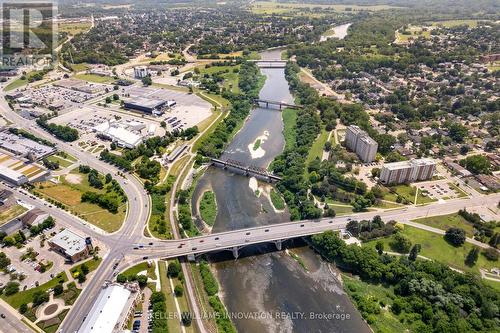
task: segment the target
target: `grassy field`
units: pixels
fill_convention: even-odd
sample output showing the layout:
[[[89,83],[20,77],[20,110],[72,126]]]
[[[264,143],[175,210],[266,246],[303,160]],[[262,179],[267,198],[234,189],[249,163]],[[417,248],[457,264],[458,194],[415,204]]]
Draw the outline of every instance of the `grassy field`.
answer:
[[[297,111],[293,109],[287,108],[282,111],[282,117],[284,125],[284,130],[283,130],[285,141],[285,149],[289,149],[295,146],[296,140],[296,132],[294,128],[297,122]]]
[[[283,210],[285,207],[285,202],[283,198],[281,196],[276,190],[272,189],[270,193],[270,195],[271,201],[274,207],[278,210]]]
[[[322,129],[320,134],[316,139],[311,148],[309,151],[308,158],[307,156],[306,163],[307,165],[317,158],[321,160],[323,152],[323,149],[325,144],[328,139],[329,132],[328,132],[324,129]]]
[[[0,210],[0,225],[2,225],[8,222],[27,211],[27,208],[17,204],[14,205],[4,210]]]
[[[22,78],[21,77],[9,83],[4,89],[4,91],[10,91],[16,89],[25,85],[29,83],[30,78],[37,74],[41,72],[42,71],[33,71],[24,75],[24,79]]]
[[[96,204],[81,202],[81,197],[84,192],[90,191],[100,193],[105,193],[105,189],[100,190],[90,186],[88,182],[87,175],[79,173],[78,170],[73,170],[68,176],[61,176],[59,185],[51,182],[35,183],[35,190],[44,196],[59,202],[67,206],[70,211],[80,216],[89,222],[108,232],[113,232],[119,229],[124,220],[126,213],[127,205],[123,204],[118,210],[118,213],[114,214],[100,207]],[[71,182],[66,179],[70,174],[74,178]],[[74,181],[79,178],[79,183]]]
[[[416,187],[404,184],[399,184],[401,185],[395,185],[388,188],[392,191],[385,194],[383,199],[389,201],[396,202],[398,195],[403,198],[410,203],[415,203]],[[436,199],[433,199],[427,196],[423,196],[419,190],[416,200],[416,204],[424,204],[436,201]]]
[[[85,32],[90,29],[92,23],[88,22],[73,22],[69,23],[63,22],[58,24],[58,31],[61,32],[66,32],[71,35],[75,35],[79,33]]]
[[[383,286],[369,283],[350,276],[346,274],[342,274],[342,278],[345,290],[353,301],[355,304],[354,296],[359,296],[373,300],[373,302],[378,303],[379,307],[381,302],[389,306],[393,304],[394,294],[393,288],[387,288]],[[370,326],[374,332],[404,332],[409,330],[389,308],[380,307],[380,314],[374,315],[376,319]]]
[[[103,76],[92,74],[78,74],[73,76],[74,79],[78,79],[93,83],[109,84],[110,83],[114,82],[114,79],[108,76]]]
[[[288,14],[292,13],[301,14],[309,14],[303,11],[308,10],[319,9],[326,10],[332,10],[338,12],[353,11],[377,11],[394,8],[398,8],[393,6],[385,5],[362,6],[358,5],[329,5],[311,4],[289,3],[280,3],[272,1],[255,1],[251,8],[252,12],[256,14],[264,14],[268,15],[275,14]]]
[[[444,230],[450,229],[448,228],[452,227],[457,227],[461,228],[465,230],[468,237],[473,237],[473,230],[474,230],[473,226],[457,213],[453,213],[453,214],[434,216],[413,220],[415,222],[436,228]]]
[[[210,191],[205,191],[200,201],[199,208],[200,213],[201,217],[208,225],[213,226],[215,222],[217,214],[217,207],[216,198],[214,192]]]
[[[2,295],[1,297],[15,309],[19,308],[21,304],[25,303],[27,304],[32,302],[33,294],[38,291],[46,291],[54,287],[62,281],[63,283],[69,280],[65,272],[60,272],[57,276],[45,283],[37,287],[25,290],[9,296]]]
[[[96,258],[98,259],[91,258],[91,259],[81,263],[70,269],[71,273],[74,273],[80,270],[80,267],[84,264],[88,267],[89,271],[89,273],[97,269],[97,268],[100,264],[102,262],[102,258],[100,257]]]
[[[136,275],[137,275],[141,272],[146,271],[146,275],[153,280],[156,279],[155,269],[155,265],[153,261],[151,267],[149,267],[147,262],[143,262],[133,266],[122,272],[125,276]]]
[[[465,264],[465,259],[467,254],[474,246],[466,242],[462,247],[454,247],[444,240],[442,235],[405,225],[402,233],[410,239],[413,244],[421,244],[421,250],[420,255],[442,263],[463,271],[467,271],[479,274],[479,268],[490,269],[494,267],[498,267],[499,263],[490,261],[488,261],[481,253],[475,266],[470,267]],[[380,240],[384,243],[386,251],[391,251],[391,244],[394,237],[390,237]],[[368,246],[374,248],[377,241],[375,240],[366,243],[362,246]]]
[[[55,155],[51,155],[53,156],[49,156],[47,159],[52,162],[58,162],[61,169],[62,168],[63,168],[71,166],[71,165],[75,163],[72,162]]]
[[[206,74],[211,75],[218,74],[224,79],[223,83],[223,87],[235,93],[239,93],[239,76],[238,71],[240,67],[239,65],[235,66],[212,66],[206,69],[204,64],[203,66],[198,67],[200,71],[200,75],[203,77]],[[229,71],[226,73],[224,72]]]
[[[81,63],[77,64],[73,64],[71,65],[71,69],[75,72],[79,72],[88,70],[89,68],[89,66],[85,63]]]
[[[166,304],[168,311],[172,312],[176,312],[175,300],[175,296],[173,291],[170,286],[169,280],[167,276],[167,265],[165,261],[159,261],[159,272],[160,278],[161,290],[164,294],[166,298]],[[181,332],[181,326],[179,320],[168,320],[168,332]]]
[[[422,38],[428,39],[431,37],[430,30],[420,26],[409,26],[406,30],[412,34],[404,34],[400,32],[396,32],[396,43],[404,43],[408,42],[410,38],[415,39],[419,37],[424,37]]]
[[[448,28],[450,27],[454,27],[462,25],[467,25],[467,26],[472,28],[477,27],[478,23],[478,20],[447,20],[445,21],[436,21],[432,22],[433,27],[434,26],[440,26],[440,25]]]

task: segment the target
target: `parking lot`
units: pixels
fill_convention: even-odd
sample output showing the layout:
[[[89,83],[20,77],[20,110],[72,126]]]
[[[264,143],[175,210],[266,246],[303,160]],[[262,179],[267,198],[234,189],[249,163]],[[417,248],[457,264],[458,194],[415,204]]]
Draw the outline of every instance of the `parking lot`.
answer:
[[[194,94],[189,94],[185,92],[158,88],[146,88],[134,86],[125,88],[122,94],[128,96],[125,98],[146,98],[166,100],[172,100],[176,102],[175,106],[166,109],[164,115],[159,117],[160,121],[165,121],[167,124],[167,129],[170,130],[178,128],[179,129],[192,127],[200,123],[211,115],[211,104]],[[175,127],[171,125],[176,124]]]
[[[422,194],[422,195],[426,195],[433,199],[440,200],[445,200],[457,198],[463,196],[463,193],[452,184],[450,184],[444,181],[442,182],[436,182],[417,185]]]
[[[142,118],[139,114],[133,113],[114,111],[109,109],[105,109],[97,106],[83,106],[68,113],[64,114],[52,119],[53,123],[71,126],[79,131],[80,137],[78,144],[83,143],[96,142],[98,146],[103,144],[109,148],[110,141],[103,140],[97,137],[95,127],[106,122],[117,122],[124,125],[142,123],[145,127],[135,132],[137,132],[145,138],[149,136],[163,136],[166,131],[160,125],[160,119],[155,120],[148,118]]]
[[[9,273],[0,273],[0,282],[5,284],[10,281],[10,273],[22,274],[26,276],[23,281],[19,281],[20,283],[21,291],[26,285],[28,289],[35,287],[36,283],[42,284],[52,279],[56,275],[64,269],[65,263],[64,257],[52,251],[50,251],[46,240],[43,247],[41,245],[41,236],[38,236],[28,241],[20,250],[14,246],[2,248],[2,250],[11,260],[11,264],[8,269]],[[32,248],[34,252],[38,254],[34,260],[27,258],[21,261],[22,254],[26,254],[29,248]],[[50,262],[52,262],[51,267],[44,272],[42,272],[40,262],[44,263],[46,265]],[[57,229],[57,224],[56,227],[52,228],[50,232],[55,232]],[[47,238],[51,237],[47,232]]]

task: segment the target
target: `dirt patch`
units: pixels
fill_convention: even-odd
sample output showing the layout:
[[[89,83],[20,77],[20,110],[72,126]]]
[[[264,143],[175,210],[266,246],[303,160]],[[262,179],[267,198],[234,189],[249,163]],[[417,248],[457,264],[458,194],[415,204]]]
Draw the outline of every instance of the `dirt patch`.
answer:
[[[69,183],[74,184],[80,184],[82,181],[82,176],[78,174],[69,174],[65,176],[65,180]]]
[[[50,315],[56,312],[59,307],[59,305],[57,304],[49,304],[44,310],[44,315]]]

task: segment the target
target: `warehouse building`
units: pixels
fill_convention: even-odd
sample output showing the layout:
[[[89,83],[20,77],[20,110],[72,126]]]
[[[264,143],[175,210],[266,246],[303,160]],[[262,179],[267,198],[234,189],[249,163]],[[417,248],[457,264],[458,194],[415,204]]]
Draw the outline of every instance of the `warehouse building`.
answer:
[[[123,285],[115,283],[104,285],[96,299],[90,311],[84,320],[78,332],[81,333],[105,333],[122,332],[127,323],[128,319],[133,315],[133,311],[140,295],[140,290],[137,283]]]
[[[121,147],[133,149],[143,142],[143,137],[140,133],[141,130],[145,128],[145,124],[141,122],[112,122],[106,121],[100,124],[99,124],[92,129],[99,136],[103,138],[108,139],[112,141]]]
[[[168,101],[154,98],[137,97],[124,102],[124,107],[127,109],[135,110],[155,115],[159,115],[163,114],[163,108],[167,105]]]
[[[430,180],[433,176],[436,169],[436,162],[433,160],[424,158],[422,159],[417,159],[385,164],[382,168],[380,177],[380,181],[385,184],[395,184],[408,183],[417,181]]]
[[[4,180],[8,182],[19,186],[24,184],[28,182],[29,180],[27,176],[22,173],[4,166],[0,164],[0,179]]]
[[[366,132],[362,130],[357,126],[352,125],[347,128],[345,140],[346,147],[357,154],[361,161],[367,163],[374,162],[375,158],[377,152],[378,146],[377,142],[370,137]]]

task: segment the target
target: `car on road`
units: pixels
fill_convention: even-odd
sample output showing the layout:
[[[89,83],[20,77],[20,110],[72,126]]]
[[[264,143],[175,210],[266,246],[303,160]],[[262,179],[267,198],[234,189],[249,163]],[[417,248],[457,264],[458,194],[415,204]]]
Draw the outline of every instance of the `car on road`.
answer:
[[[193,247],[192,250],[193,251],[197,250],[197,247]]]
[[[5,314],[1,313],[0,316],[2,318],[6,318]]]

